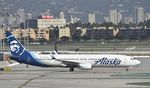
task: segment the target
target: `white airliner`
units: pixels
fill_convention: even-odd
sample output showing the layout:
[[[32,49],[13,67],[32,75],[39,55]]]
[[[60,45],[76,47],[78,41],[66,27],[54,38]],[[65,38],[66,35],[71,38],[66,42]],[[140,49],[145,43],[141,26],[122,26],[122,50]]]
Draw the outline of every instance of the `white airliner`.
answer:
[[[140,63],[140,61],[136,59],[134,59],[134,57],[123,55],[105,54],[58,54],[55,52],[54,54],[50,53],[33,52],[31,51],[26,50],[22,44],[10,33],[12,32],[7,31],[5,32],[8,42],[9,42],[9,46],[11,54],[9,55],[11,59],[17,61],[17,62],[31,65],[43,67],[66,67],[70,68],[70,71],[74,71],[74,68],[79,68],[81,70],[88,70],[92,69],[92,67],[126,67],[130,67],[141,64]]]

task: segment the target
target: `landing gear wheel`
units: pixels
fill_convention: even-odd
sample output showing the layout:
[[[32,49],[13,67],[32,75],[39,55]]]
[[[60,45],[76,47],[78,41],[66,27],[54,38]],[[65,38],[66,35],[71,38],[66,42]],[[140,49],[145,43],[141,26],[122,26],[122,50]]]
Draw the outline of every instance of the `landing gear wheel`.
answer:
[[[72,67],[68,70],[71,72],[75,71],[74,70],[74,68]]]
[[[129,71],[129,68],[127,66],[126,71]]]
[[[27,63],[26,68],[28,68],[28,64]]]

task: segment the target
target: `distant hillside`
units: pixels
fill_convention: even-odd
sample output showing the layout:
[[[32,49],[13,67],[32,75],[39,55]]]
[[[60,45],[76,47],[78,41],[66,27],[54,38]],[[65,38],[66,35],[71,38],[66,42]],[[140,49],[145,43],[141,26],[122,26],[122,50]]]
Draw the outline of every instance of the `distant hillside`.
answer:
[[[39,13],[48,9],[52,10],[51,11],[51,13],[55,14],[62,10],[67,11],[71,10],[80,11],[92,12],[93,11],[99,11],[104,13],[108,13],[108,9],[110,8],[120,8],[129,10],[129,12],[134,8],[132,7],[138,6],[142,6],[148,10],[149,10],[150,4],[150,0],[0,0],[1,8],[8,7],[12,10],[9,11],[14,11],[19,8],[25,9],[25,11],[34,13],[35,14]],[[120,2],[117,2],[118,1]],[[118,4],[118,7],[117,6]]]

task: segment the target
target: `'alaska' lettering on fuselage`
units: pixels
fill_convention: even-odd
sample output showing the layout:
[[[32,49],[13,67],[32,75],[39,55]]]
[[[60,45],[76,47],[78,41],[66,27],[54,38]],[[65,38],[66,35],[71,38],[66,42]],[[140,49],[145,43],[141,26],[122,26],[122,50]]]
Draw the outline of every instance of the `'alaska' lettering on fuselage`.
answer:
[[[119,65],[120,65],[121,61],[121,60],[116,58],[114,59],[110,59],[103,57],[105,58],[100,59],[97,61],[95,61],[95,64],[99,64],[110,65],[116,65],[114,66]]]

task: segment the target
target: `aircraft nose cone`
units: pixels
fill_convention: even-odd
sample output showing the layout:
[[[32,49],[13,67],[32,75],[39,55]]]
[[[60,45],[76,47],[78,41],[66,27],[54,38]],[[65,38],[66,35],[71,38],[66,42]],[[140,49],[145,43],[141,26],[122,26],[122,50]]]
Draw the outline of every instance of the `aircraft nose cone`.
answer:
[[[136,64],[138,65],[142,63],[138,60],[136,60]]]

